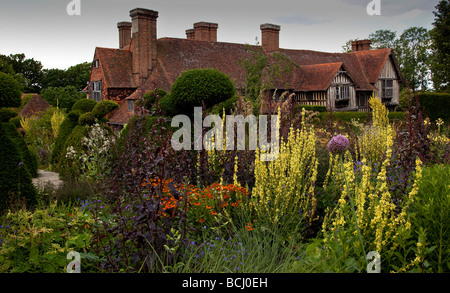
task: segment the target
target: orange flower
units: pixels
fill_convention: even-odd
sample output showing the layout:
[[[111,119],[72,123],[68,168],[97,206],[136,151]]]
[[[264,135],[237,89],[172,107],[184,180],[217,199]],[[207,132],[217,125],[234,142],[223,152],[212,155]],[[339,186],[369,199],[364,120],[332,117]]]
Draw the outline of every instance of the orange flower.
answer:
[[[217,215],[217,213],[213,211],[211,211],[211,215],[214,215],[212,216]]]
[[[199,221],[201,223],[205,222],[205,220],[201,218],[197,221]]]
[[[249,231],[253,230],[253,227],[251,223],[247,223],[246,225],[247,231]]]

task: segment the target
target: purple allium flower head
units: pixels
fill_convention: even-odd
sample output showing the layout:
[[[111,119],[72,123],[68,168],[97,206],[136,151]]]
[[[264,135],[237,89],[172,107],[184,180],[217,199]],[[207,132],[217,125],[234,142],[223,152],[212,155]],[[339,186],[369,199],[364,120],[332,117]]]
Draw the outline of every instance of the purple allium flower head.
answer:
[[[327,146],[328,151],[332,153],[333,154],[342,154],[344,153],[349,149],[350,145],[350,144],[348,140],[345,136],[341,135],[336,135],[338,136],[334,136],[330,141]]]

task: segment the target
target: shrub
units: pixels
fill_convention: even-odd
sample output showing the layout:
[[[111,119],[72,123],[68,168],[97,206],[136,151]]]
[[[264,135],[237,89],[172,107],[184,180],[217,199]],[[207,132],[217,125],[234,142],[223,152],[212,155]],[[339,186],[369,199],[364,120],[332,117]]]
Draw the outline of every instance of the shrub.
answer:
[[[450,114],[448,110],[450,107],[450,93],[440,93],[422,92],[417,95],[420,101],[421,108],[425,116],[429,117],[432,121],[436,120],[440,118],[447,122],[450,122]]]
[[[235,88],[229,77],[223,73],[215,69],[195,69],[184,72],[175,82],[172,87],[170,97],[173,104],[173,108],[177,114],[185,114],[193,116],[193,106],[202,106],[202,100],[208,109],[214,105],[227,100],[235,95]]]
[[[18,81],[8,74],[0,72],[0,108],[5,107],[20,107],[21,103],[21,86]]]
[[[82,140],[88,133],[89,127],[85,125],[77,125],[71,132],[69,136],[65,139],[64,145],[61,151],[60,158],[59,162],[57,166],[57,170],[62,177],[67,177],[78,178],[80,174],[81,164],[79,160],[72,157],[69,153],[81,153],[83,147],[82,144]]]
[[[118,108],[119,106],[116,102],[108,100],[103,100],[99,102],[98,102],[92,110],[92,112],[91,112],[93,117],[99,120],[103,118],[109,113],[114,110]]]
[[[56,137],[51,155],[50,162],[53,166],[54,165],[58,164],[65,142],[67,138],[71,133],[74,128],[78,125],[78,118],[81,111],[71,111],[61,124],[59,129],[58,136]]]
[[[426,236],[426,243],[428,244],[429,254],[426,259],[433,272],[437,273],[450,272],[450,245],[448,241],[450,238],[450,232],[448,225],[450,222],[450,187],[449,183],[450,173],[450,166],[441,164],[423,168],[423,177],[417,197],[412,210],[414,214],[412,225],[414,231],[418,231],[422,227]]]
[[[79,118],[78,123],[81,125],[92,125],[94,124],[96,119],[92,112],[88,112],[80,115]]]
[[[28,204],[33,204],[36,200],[36,191],[32,182],[31,176],[27,169],[23,167],[22,159],[19,151],[16,145],[11,138],[10,139],[5,128],[5,124],[0,124],[0,165],[2,166],[0,169],[0,210],[3,210],[8,207],[10,200],[22,200],[24,197]]]
[[[77,110],[81,110],[83,113],[90,112],[92,111],[97,104],[97,102],[91,99],[83,98],[84,99],[80,99],[74,103],[71,109],[73,111]]]
[[[21,117],[17,116],[15,117],[10,119],[9,122],[10,123],[12,123],[16,128],[20,128],[21,127],[20,120],[21,122]]]
[[[238,97],[236,96],[232,96],[234,97],[228,99],[225,101],[219,103],[212,107],[211,112],[213,114],[218,115],[222,115],[223,111],[227,112],[227,113],[231,110],[233,110],[238,99]]]
[[[32,177],[37,177],[38,163],[37,156],[30,151],[25,141],[14,126],[13,124],[9,123],[3,123],[3,130],[13,142],[16,146],[21,158],[24,165],[23,167],[29,172]]]
[[[0,240],[0,273],[65,273],[68,264],[67,255],[69,251],[76,251],[80,253],[83,272],[89,272],[96,267],[92,265],[99,258],[88,252],[93,232],[90,228],[95,220],[91,219],[89,214],[77,207],[68,208],[64,206],[57,206],[55,202],[49,206],[31,211],[24,209],[6,214],[4,218],[9,224],[4,227],[0,227],[3,243]]]
[[[10,109],[6,108],[1,108],[0,111],[0,123],[6,123],[10,121],[10,119],[11,119],[17,116],[17,112],[14,111]]]
[[[153,90],[144,94],[143,98],[138,102],[141,103],[140,106],[144,106],[145,109],[150,110],[156,102],[157,98],[160,99],[168,95],[169,94],[165,91],[161,89],[157,89],[159,90]]]

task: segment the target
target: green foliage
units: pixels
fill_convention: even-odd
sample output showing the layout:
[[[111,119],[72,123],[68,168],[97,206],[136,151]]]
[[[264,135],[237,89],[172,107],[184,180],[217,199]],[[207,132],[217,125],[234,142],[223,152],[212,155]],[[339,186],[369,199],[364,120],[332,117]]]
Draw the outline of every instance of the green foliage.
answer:
[[[39,80],[42,74],[42,70],[43,66],[40,61],[37,61],[32,58],[26,58],[25,54],[21,53],[22,54],[12,54],[8,56],[0,55],[0,59],[2,59],[12,66],[13,71],[16,73],[15,78],[20,82],[24,89],[24,92],[33,93],[39,93],[41,89],[39,82]]]
[[[138,106],[144,106],[145,109],[150,110],[151,110],[155,103],[158,97],[159,100],[168,95],[169,94],[165,91],[161,89],[157,89],[159,90],[154,90],[147,92],[143,97],[141,101],[140,99],[137,103]]]
[[[32,177],[37,177],[38,161],[36,155],[30,151],[23,137],[19,133],[14,125],[10,123],[4,123],[2,127],[5,132],[8,136],[15,144],[20,155],[23,163],[23,167],[29,172]]]
[[[202,100],[207,108],[211,107],[216,104],[227,100],[235,95],[235,88],[229,77],[223,73],[215,69],[195,69],[184,72],[175,82],[172,87],[170,96],[174,112],[177,114],[186,114],[192,116],[193,114],[193,107],[198,106],[202,106]]]
[[[328,111],[327,110],[326,106],[312,105],[298,105],[294,107],[294,113],[292,114],[296,115],[297,113],[301,113],[301,112],[303,108],[307,111],[324,112]]]
[[[25,198],[28,204],[33,204],[36,199],[36,191],[32,183],[31,175],[26,168],[23,168],[23,164],[21,154],[16,144],[9,136],[6,129],[7,124],[0,124],[0,165],[2,166],[0,169],[0,210],[3,210],[7,208],[11,200],[13,200],[17,202]]]
[[[62,109],[71,109],[74,104],[80,99],[85,98],[86,94],[80,92],[73,86],[67,86],[65,87],[52,87],[44,89],[41,93],[41,97],[47,101],[51,105],[55,107],[57,106]]]
[[[240,61],[240,65],[247,71],[246,78],[246,96],[253,101],[259,98],[260,92],[263,88],[263,69],[267,66],[268,62],[268,58],[263,54],[261,47],[247,46],[246,50],[250,53],[250,57],[246,59]]]
[[[441,164],[423,168],[423,178],[417,198],[412,209],[414,214],[413,227],[413,231],[418,231],[422,227],[430,250],[429,254],[426,259],[433,272],[437,273],[450,272],[450,245],[448,241],[450,238],[450,180],[450,165],[445,165]]]
[[[433,12],[435,16],[435,20],[433,24],[434,28],[429,32],[432,40],[432,47],[433,51],[431,67],[432,71],[432,78],[435,90],[444,91],[450,91],[450,43],[447,41],[450,34],[450,4],[448,0],[440,0],[436,7],[436,11]]]
[[[82,272],[89,272],[98,258],[88,251],[93,234],[90,228],[94,222],[90,215],[76,207],[65,207],[54,203],[47,207],[39,208],[33,211],[25,209],[9,213],[0,219],[4,221],[0,229],[0,234],[4,244],[0,243],[0,273],[65,273],[67,266],[71,260],[66,259],[68,252],[73,251],[79,252],[81,257],[81,266]]]
[[[72,111],[76,110],[80,110],[83,112],[81,113],[91,112],[97,104],[97,102],[91,99],[83,98],[84,99],[80,99],[74,103],[71,109]]]
[[[21,122],[21,117],[17,116],[12,118],[9,120],[9,123],[12,123],[16,128],[20,128],[21,127],[20,120]]]
[[[233,96],[225,101],[221,102],[212,107],[211,112],[213,114],[222,116],[220,115],[222,115],[224,110],[225,110],[226,113],[229,113],[231,109],[232,110],[233,110],[235,106],[235,104],[238,100],[238,98],[237,96]]]
[[[5,108],[0,108],[0,123],[6,123],[10,121],[10,119],[11,119],[17,116],[18,113],[15,111],[11,109]]]
[[[19,83],[11,75],[1,72],[0,73],[0,107],[19,107],[21,104],[21,87]]]
[[[81,125],[93,125],[95,123],[96,119],[96,117],[91,113],[93,112],[86,112],[88,113],[81,114],[79,117],[78,123]]]
[[[90,75],[91,63],[89,62],[84,62],[70,67],[66,70],[58,69],[46,69],[42,70],[42,75],[40,79],[40,84],[43,89],[51,87],[58,87],[73,86],[79,91],[83,90],[89,80]]]
[[[61,124],[59,130],[58,135],[55,139],[53,148],[50,159],[50,163],[53,165],[57,165],[60,159],[60,156],[63,150],[66,139],[71,133],[74,128],[78,125],[78,120],[81,114],[81,110],[76,111],[71,111]]]
[[[429,117],[432,121],[436,120],[440,118],[447,122],[450,122],[450,113],[448,109],[450,109],[450,93],[445,93],[423,92],[419,92],[418,95],[421,107],[423,112],[425,116]]]
[[[110,100],[103,100],[99,102],[98,102],[92,110],[92,115],[94,118],[99,120],[105,117],[107,114],[116,109],[118,109],[119,105],[115,102]]]
[[[338,121],[344,123],[351,123],[353,119],[359,122],[360,123],[367,123],[371,117],[367,114],[369,113],[361,112],[333,112],[331,115],[330,112],[321,112],[319,116],[320,116],[320,119],[324,122],[328,122],[331,116],[333,121]],[[405,118],[406,113],[402,112],[389,112],[388,117],[390,121],[395,120],[401,120]]]
[[[81,163],[78,159],[74,159],[67,155],[69,147],[73,149],[77,154],[81,153],[83,147],[82,143],[82,139],[88,134],[89,128],[87,125],[77,125],[66,139],[60,155],[60,159],[56,169],[63,178],[70,177],[77,178],[80,174]]]

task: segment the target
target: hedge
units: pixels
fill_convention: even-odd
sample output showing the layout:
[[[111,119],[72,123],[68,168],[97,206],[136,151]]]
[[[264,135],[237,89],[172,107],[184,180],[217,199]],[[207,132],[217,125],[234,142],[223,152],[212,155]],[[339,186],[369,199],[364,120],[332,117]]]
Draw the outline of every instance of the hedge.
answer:
[[[14,199],[20,199],[25,198],[28,204],[32,204],[36,202],[37,193],[32,181],[31,176],[27,169],[23,167],[20,152],[13,140],[8,136],[5,127],[6,124],[0,124],[0,165],[2,166],[0,169],[0,211],[3,211],[8,208],[8,204],[14,195]]]
[[[71,133],[74,128],[78,125],[78,119],[82,110],[76,111],[71,111],[61,124],[57,137],[55,139],[50,161],[51,165],[57,165],[60,159],[60,156],[65,143],[66,139]]]
[[[38,159],[36,155],[28,149],[28,147],[25,141],[18,131],[16,127],[11,123],[3,123],[2,126],[3,130],[13,142],[15,144],[20,155],[23,163],[23,167],[28,170],[28,171],[32,177],[37,177],[38,173]]]
[[[354,119],[360,122],[361,123],[365,123],[369,121],[371,117],[371,114],[366,112],[334,112],[333,111],[332,116],[333,121],[345,122],[346,123],[351,123],[352,119]],[[387,117],[391,120],[389,121],[398,120],[404,120],[406,116],[406,112],[389,112]],[[328,122],[330,118],[330,112],[323,112],[319,114],[319,116],[322,122]]]
[[[0,72],[0,108],[5,107],[21,107],[21,86],[18,81],[8,74]]]
[[[0,108],[0,123],[8,123],[10,120],[11,119],[17,116],[18,113],[15,111],[8,108]]]
[[[421,108],[425,116],[430,118],[431,121],[435,121],[439,118],[443,119],[445,122],[450,123],[450,93],[438,93],[426,92],[422,92],[417,94],[420,102]]]
[[[305,110],[310,111],[314,111],[322,113],[323,112],[327,112],[327,110],[326,106],[314,105],[298,105],[294,107],[294,115],[302,111],[302,108],[305,108]]]

